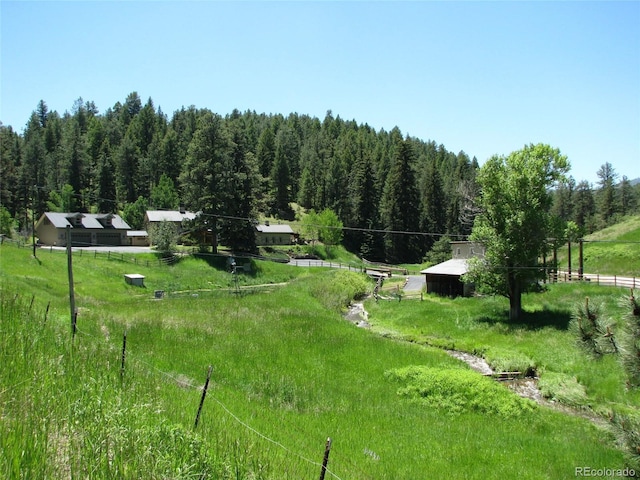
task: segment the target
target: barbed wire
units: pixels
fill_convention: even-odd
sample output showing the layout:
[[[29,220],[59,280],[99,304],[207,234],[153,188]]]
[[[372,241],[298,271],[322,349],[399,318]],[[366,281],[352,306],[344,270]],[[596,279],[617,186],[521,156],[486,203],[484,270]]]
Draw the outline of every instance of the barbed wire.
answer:
[[[306,462],[316,467],[322,468],[322,464],[308,458],[296,452],[277,441],[262,433],[241,419],[228,408],[225,404],[209,391],[207,398],[211,399],[217,403],[232,419],[253,433],[263,439]],[[202,390],[203,387],[194,384],[189,380],[185,379],[189,377],[177,377],[170,373],[162,370],[150,363],[137,357],[136,353],[131,351],[131,349],[126,350],[127,359],[135,361],[155,371],[161,375],[171,380],[172,382],[181,386],[198,390]],[[76,325],[76,333],[92,339],[96,341],[102,340],[102,338],[91,334],[80,329]],[[343,480],[339,476],[326,467],[324,467],[326,472],[338,480]]]

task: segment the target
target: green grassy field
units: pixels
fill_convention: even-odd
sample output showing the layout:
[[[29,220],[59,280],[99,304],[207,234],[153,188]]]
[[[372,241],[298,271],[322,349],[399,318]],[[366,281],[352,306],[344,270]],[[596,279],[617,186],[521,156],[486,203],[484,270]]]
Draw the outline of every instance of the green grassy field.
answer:
[[[318,477],[326,438],[333,438],[327,478],[374,479],[456,478],[465,479],[555,479],[574,477],[575,467],[624,468],[626,461],[610,430],[516,397],[500,384],[471,373],[467,366],[430,344],[479,351],[492,361],[533,363],[538,370],[576,376],[599,405],[635,406],[637,399],[624,391],[614,363],[592,366],[573,347],[565,328],[568,297],[579,299],[585,293],[613,303],[618,293],[603,289],[576,293],[560,289],[525,301],[531,316],[532,328],[505,323],[503,305],[497,298],[473,304],[471,299],[367,303],[374,329],[361,329],[344,320],[341,313],[352,298],[372,288],[368,280],[356,273],[318,268],[297,268],[270,262],[253,262],[252,273],[238,276],[238,288],[223,259],[188,257],[171,266],[161,265],[153,254],[133,261],[88,254],[73,256],[79,334],[71,341],[66,258],[63,252],[39,251],[35,260],[28,249],[5,244],[0,249],[2,293],[0,400],[0,474],[7,478],[140,478],[201,478],[294,479]],[[198,428],[193,426],[208,365],[214,370]],[[124,273],[145,274],[145,289],[124,284]],[[124,331],[127,335],[126,367],[121,381],[121,352]],[[154,299],[154,290],[166,291],[163,300]],[[435,383],[442,386],[431,396],[427,390]]]
[[[640,216],[630,216],[615,225],[586,236],[583,248],[584,264],[584,273],[597,273],[603,275],[614,275],[640,278]],[[558,250],[558,258],[561,269],[566,270],[568,266],[568,253],[566,246]],[[577,271],[579,264],[579,252],[577,244],[572,244],[572,270]]]

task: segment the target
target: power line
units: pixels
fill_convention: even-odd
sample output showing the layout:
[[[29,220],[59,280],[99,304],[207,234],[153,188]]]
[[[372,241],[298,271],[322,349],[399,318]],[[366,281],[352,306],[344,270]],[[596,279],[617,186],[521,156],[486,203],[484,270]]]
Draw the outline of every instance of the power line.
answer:
[[[360,231],[358,232],[403,235],[412,235],[438,237],[444,237],[467,238],[469,235],[445,233],[396,230],[379,229],[359,227],[341,226],[333,226],[314,224],[307,224],[306,226],[318,228],[337,230]],[[247,222],[251,224],[259,224],[257,218],[235,216],[213,213],[198,212],[197,215],[201,217],[218,218],[226,220],[234,220]],[[106,199],[98,197],[91,197],[94,201],[101,200],[117,204],[117,201],[110,199]],[[74,193],[72,196],[79,198],[85,198],[84,195]],[[47,190],[46,187],[38,186],[37,189],[43,190]],[[54,191],[60,194],[60,190],[48,190],[48,191]]]

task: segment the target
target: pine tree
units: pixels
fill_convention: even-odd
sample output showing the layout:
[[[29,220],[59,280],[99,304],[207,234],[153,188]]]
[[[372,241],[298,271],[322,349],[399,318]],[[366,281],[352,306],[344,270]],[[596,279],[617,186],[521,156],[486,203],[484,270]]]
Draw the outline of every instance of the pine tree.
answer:
[[[180,177],[183,195],[186,206],[192,210],[201,212],[198,222],[201,229],[211,230],[213,252],[217,253],[218,239],[218,228],[217,221],[219,216],[225,213],[224,205],[223,184],[224,166],[228,164],[228,157],[231,149],[230,140],[226,131],[222,126],[222,120],[219,116],[207,110],[198,119],[197,128],[189,145],[188,151]]]
[[[115,166],[112,157],[112,155],[108,141],[105,139],[102,145],[97,164],[96,185],[95,193],[97,210],[101,213],[115,213],[117,210],[115,172]]]
[[[600,167],[597,173],[599,180],[598,182],[599,188],[597,192],[597,198],[598,210],[600,218],[600,226],[605,227],[614,221],[614,216],[617,210],[617,198],[615,186],[617,175],[613,167],[610,163],[607,162]]]
[[[594,223],[593,219],[596,212],[595,200],[591,186],[587,181],[582,181],[577,184],[574,194],[573,205],[573,220],[582,230],[589,233],[594,230]]]
[[[277,132],[275,144],[276,142],[275,157],[270,176],[274,192],[274,201],[273,210],[275,214],[285,219],[293,219],[293,212],[290,206],[292,200],[291,185],[292,180],[290,166],[293,162],[297,162],[299,157],[298,146],[298,140],[295,133],[291,127],[285,125]]]
[[[421,231],[430,233],[441,234],[445,232],[446,226],[446,215],[447,211],[442,181],[439,173],[435,166],[434,162],[429,162],[426,166],[422,179],[421,198],[421,208],[422,212],[420,226]],[[426,251],[430,250],[438,236],[426,236],[424,247]]]
[[[387,261],[391,263],[416,263],[420,261],[423,253],[420,247],[420,241],[418,237],[403,232],[416,231],[419,224],[419,196],[412,164],[413,158],[413,153],[410,141],[400,138],[397,142],[396,152],[387,178],[381,203],[381,215],[384,228],[389,231],[385,236],[385,256]]]
[[[224,166],[223,183],[221,187],[224,196],[223,201],[226,216],[234,217],[220,220],[220,240],[235,251],[256,252],[256,245],[255,224],[249,219],[257,218],[256,205],[256,189],[258,185],[258,169],[255,157],[252,152],[247,152],[244,130],[237,124],[227,124],[231,131],[230,155],[226,158],[227,162]]]

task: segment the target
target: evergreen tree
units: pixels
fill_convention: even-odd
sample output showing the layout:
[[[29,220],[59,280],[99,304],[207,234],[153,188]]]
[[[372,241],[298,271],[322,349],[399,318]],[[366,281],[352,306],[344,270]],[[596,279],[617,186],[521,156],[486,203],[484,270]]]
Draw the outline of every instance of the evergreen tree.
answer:
[[[121,143],[116,153],[116,187],[118,201],[124,203],[130,203],[135,201],[139,195],[136,187],[136,175],[138,171],[139,155],[139,151],[135,144],[127,134]]]
[[[19,172],[21,160],[22,139],[10,126],[6,127],[0,124],[0,205],[6,208],[12,218],[16,215],[17,208],[18,204],[17,199],[17,189]]]
[[[275,136],[273,131],[270,127],[266,127],[262,132],[259,138],[257,147],[256,158],[259,168],[259,173],[265,178],[269,177],[275,160]]]
[[[85,141],[85,137],[82,133],[80,124],[77,118],[71,118],[65,125],[63,136],[63,148],[64,154],[62,174],[62,182],[71,186],[74,192],[79,195],[83,193],[88,182],[88,168]],[[77,207],[81,210],[86,209],[82,202],[78,202]]]
[[[278,132],[275,143],[276,147],[274,161],[270,175],[274,193],[274,201],[273,210],[275,214],[285,219],[293,219],[293,211],[289,205],[292,200],[291,185],[292,180],[290,166],[294,161],[297,162],[299,157],[298,146],[298,141],[295,133],[292,128],[285,124]]]
[[[433,161],[427,164],[423,174],[421,193],[421,218],[420,227],[421,231],[434,234],[441,234],[445,232],[446,226],[446,214],[447,212],[442,182],[440,175]],[[438,236],[429,235],[425,237],[424,247],[425,251],[430,250]]]
[[[222,126],[222,118],[207,110],[203,115],[198,118],[197,128],[189,145],[188,151],[180,178],[184,200],[187,207],[193,210],[202,212],[198,219],[200,223],[199,227],[203,229],[211,229],[213,253],[217,253],[218,237],[218,216],[225,213],[223,190],[224,166],[228,164],[231,146],[228,134]]]
[[[347,224],[359,230],[346,230],[345,235],[345,245],[351,250],[358,253],[364,258],[371,260],[383,260],[383,246],[381,242],[382,236],[367,230],[379,229],[378,212],[380,196],[376,189],[376,179],[370,155],[364,148],[364,140],[360,134],[358,153],[349,176],[348,195],[348,211]]]
[[[627,176],[623,176],[619,186],[620,211],[621,215],[626,215],[635,212],[638,204],[635,192]]]
[[[594,218],[596,211],[595,201],[591,185],[586,181],[582,181],[577,184],[574,194],[573,207],[573,220],[584,232],[591,233],[594,229]]]
[[[576,183],[573,177],[569,177],[566,182],[562,182],[555,190],[553,196],[553,200],[552,213],[557,217],[565,221],[569,221],[573,218],[574,210],[574,204]]]
[[[36,188],[45,185],[45,163],[46,151],[44,141],[44,130],[41,125],[39,116],[33,111],[24,133],[24,143],[23,156],[19,171],[15,197],[17,209],[16,217],[21,231],[31,229],[31,216],[28,211],[29,208],[35,208],[36,216],[40,216],[46,209],[46,195],[35,195]]]
[[[157,185],[151,189],[150,201],[153,208],[159,210],[176,210],[179,206],[179,198],[173,182],[170,177],[163,173]]]
[[[103,142],[97,163],[96,186],[95,194],[96,198],[96,206],[99,213],[115,213],[117,209],[115,171],[116,171],[108,141],[105,139]]]
[[[159,172],[166,174],[176,185],[180,174],[182,159],[180,156],[178,135],[173,128],[168,128],[161,142],[159,154],[160,158],[158,168]]]
[[[597,173],[599,186],[596,197],[599,215],[600,226],[604,227],[612,223],[617,210],[617,202],[615,184],[617,176],[613,166],[607,162],[600,167]]]
[[[403,232],[415,232],[419,224],[419,196],[412,164],[413,158],[413,151],[409,140],[404,140],[400,137],[397,141],[394,158],[387,178],[381,203],[381,215],[384,228],[389,232],[385,234],[385,256],[387,261],[391,263],[416,263],[422,260],[422,250],[420,246],[420,239],[414,234],[408,234]]]
[[[227,126],[231,130],[230,154],[226,157],[221,188],[223,196],[222,201],[224,205],[226,215],[233,218],[222,219],[220,223],[220,231],[221,241],[236,251],[256,252],[256,246],[255,223],[249,219],[257,218],[255,193],[258,182],[258,167],[254,154],[246,151],[246,138],[240,125],[236,123]]]
[[[139,230],[145,228],[144,221],[147,209],[149,209],[147,201],[144,197],[139,197],[135,202],[127,203],[123,210],[122,218],[131,228]]]

